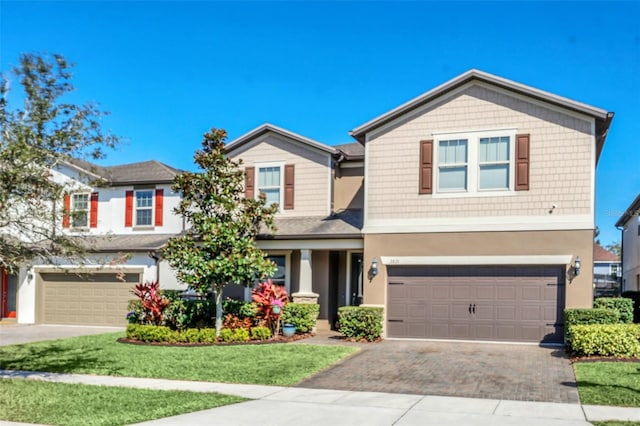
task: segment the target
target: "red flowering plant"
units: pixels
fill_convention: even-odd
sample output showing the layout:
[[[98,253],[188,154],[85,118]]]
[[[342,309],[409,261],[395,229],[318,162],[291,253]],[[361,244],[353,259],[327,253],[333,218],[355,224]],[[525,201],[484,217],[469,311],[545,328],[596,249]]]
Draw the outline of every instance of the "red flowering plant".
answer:
[[[170,303],[169,299],[168,299],[161,294],[159,287],[159,282],[148,282],[136,284],[136,285],[131,291],[131,293],[138,297],[142,304],[142,314],[141,322],[156,325],[161,325],[163,320],[163,313],[165,309]]]
[[[288,295],[284,286],[274,284],[270,279],[265,282],[258,284],[252,291],[252,301],[257,305],[258,311],[256,316],[265,320],[270,326],[279,319],[282,309],[289,301]]]

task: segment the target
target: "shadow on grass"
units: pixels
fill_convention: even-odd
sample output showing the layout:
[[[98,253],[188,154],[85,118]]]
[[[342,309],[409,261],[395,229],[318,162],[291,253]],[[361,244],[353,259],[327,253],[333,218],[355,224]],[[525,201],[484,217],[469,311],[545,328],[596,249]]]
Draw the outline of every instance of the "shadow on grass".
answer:
[[[113,366],[107,367],[105,360],[99,355],[100,349],[88,347],[78,348],[70,348],[60,344],[50,343],[46,345],[19,345],[13,346],[11,351],[7,350],[0,351],[0,369],[7,370],[38,371],[56,373],[65,373],[80,372],[88,370],[105,369],[114,370]]]

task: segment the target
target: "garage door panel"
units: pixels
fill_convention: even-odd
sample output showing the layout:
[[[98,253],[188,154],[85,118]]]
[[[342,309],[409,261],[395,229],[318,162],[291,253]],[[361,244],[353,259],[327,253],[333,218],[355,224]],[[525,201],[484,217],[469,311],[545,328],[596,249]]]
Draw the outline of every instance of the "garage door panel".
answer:
[[[424,334],[416,337],[430,338],[523,341],[562,341],[562,327],[555,324],[562,324],[562,310],[564,306],[564,267],[527,266],[423,267],[389,267],[389,281],[403,279],[413,288],[418,287],[423,288],[425,308],[424,313]],[[388,298],[389,307],[409,302],[405,299],[395,298],[389,285]],[[393,333],[390,323],[389,337],[414,337],[419,328],[413,325],[412,336]],[[475,312],[469,313],[469,306],[475,304]],[[413,294],[420,294],[412,289]]]
[[[39,323],[52,324],[121,326],[126,325],[127,302],[135,297],[130,292],[133,282],[138,282],[139,274],[130,272],[126,274],[124,282],[120,280],[121,276],[111,273],[97,273],[93,274],[81,273],[46,272],[39,274],[38,287]]]
[[[407,317],[411,320],[415,320],[426,321],[426,312],[425,303],[416,304],[415,303],[408,305],[408,313]]]

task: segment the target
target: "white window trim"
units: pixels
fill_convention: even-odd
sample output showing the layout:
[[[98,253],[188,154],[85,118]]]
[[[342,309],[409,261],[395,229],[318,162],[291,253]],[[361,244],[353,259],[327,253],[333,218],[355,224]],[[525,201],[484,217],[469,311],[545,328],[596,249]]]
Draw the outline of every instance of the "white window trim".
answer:
[[[153,227],[155,222],[155,205],[156,201],[155,190],[154,188],[148,188],[146,189],[138,189],[134,190],[133,205],[133,226],[140,228],[146,228]],[[151,224],[138,224],[137,220],[138,216],[137,214],[139,207],[137,205],[137,194],[140,192],[152,192],[151,200],[152,199],[151,207],[140,208],[142,210],[151,210]]]
[[[71,199],[70,224],[72,229],[80,230],[81,229],[88,229],[90,226],[91,196],[91,192],[76,192],[71,194]],[[79,195],[87,195],[87,207],[85,211],[86,213],[86,225],[82,226],[77,226],[74,224],[74,220],[76,212],[81,210],[75,208],[75,196]]]
[[[504,129],[496,129],[469,131],[437,132],[432,133],[434,140],[433,149],[434,167],[434,190],[432,196],[434,198],[452,198],[471,197],[494,196],[511,196],[515,195],[514,187],[515,177],[515,142],[517,131],[515,128],[506,128]],[[483,190],[479,189],[480,162],[478,157],[480,138],[496,137],[500,136],[509,136],[509,185],[507,189],[491,189]],[[439,142],[454,139],[458,140],[463,139],[467,140],[467,190],[439,191],[439,171],[440,167],[439,158]]]
[[[276,167],[280,167],[280,186],[278,207],[278,211],[282,212],[284,208],[284,185],[285,161],[279,161],[277,162],[268,162],[254,163],[255,173],[255,188],[254,195],[257,200],[260,193],[259,176],[261,168]]]

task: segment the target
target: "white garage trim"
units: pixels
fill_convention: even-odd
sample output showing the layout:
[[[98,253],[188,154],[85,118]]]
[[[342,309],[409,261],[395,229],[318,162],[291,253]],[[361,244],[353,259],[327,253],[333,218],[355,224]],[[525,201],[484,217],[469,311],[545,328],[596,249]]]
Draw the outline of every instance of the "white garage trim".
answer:
[[[571,263],[574,255],[508,255],[504,256],[381,256],[381,262],[385,265],[462,265],[466,266],[473,265],[566,265]]]

